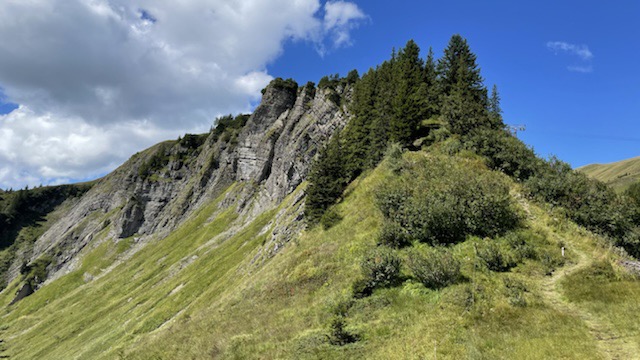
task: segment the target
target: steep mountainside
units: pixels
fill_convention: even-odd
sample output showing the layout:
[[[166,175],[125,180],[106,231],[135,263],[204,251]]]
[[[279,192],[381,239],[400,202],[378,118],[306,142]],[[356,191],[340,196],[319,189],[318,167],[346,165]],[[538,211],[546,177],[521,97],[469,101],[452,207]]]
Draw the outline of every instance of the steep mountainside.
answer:
[[[250,221],[261,213],[276,206],[302,182],[317,150],[336,129],[345,125],[347,114],[326,96],[335,90],[317,91],[312,86],[300,88],[294,83],[280,80],[272,83],[265,91],[262,102],[241,129],[220,134],[188,135],[176,141],[167,141],[135,155],[117,170],[100,180],[62,216],[50,225],[28,251],[20,252],[11,263],[6,274],[7,283],[18,280],[22,264],[33,264],[41,258],[40,265],[46,267],[46,277],[32,286],[37,287],[46,279],[55,279],[78,268],[80,252],[98,247],[104,242],[130,238],[138,245],[132,248],[128,256],[148,241],[151,234],[155,238],[165,237],[200,208],[216,198],[235,182],[242,184],[231,196],[241,205],[236,211]],[[274,235],[274,242],[287,241],[290,234]]]
[[[505,129],[496,87],[489,96],[474,55],[462,37],[454,34],[442,58],[436,61],[432,52],[422,61],[417,43],[410,41],[387,61],[361,77],[353,70],[347,77],[329,76],[300,88],[291,80],[276,79],[264,90],[262,101],[253,114],[223,117],[208,134],[186,136],[159,144],[132,157],[127,163],[75,196],[63,197],[43,211],[40,221],[25,227],[29,241],[8,237],[4,270],[8,285],[0,294],[0,357],[23,359],[356,359],[561,359],[634,359],[640,351],[640,191],[619,194],[558,160],[543,160]]]
[[[633,183],[640,181],[640,157],[629,159],[607,164],[592,164],[576,169],[579,171],[584,173],[590,177],[608,184],[617,190],[622,191],[629,187]]]

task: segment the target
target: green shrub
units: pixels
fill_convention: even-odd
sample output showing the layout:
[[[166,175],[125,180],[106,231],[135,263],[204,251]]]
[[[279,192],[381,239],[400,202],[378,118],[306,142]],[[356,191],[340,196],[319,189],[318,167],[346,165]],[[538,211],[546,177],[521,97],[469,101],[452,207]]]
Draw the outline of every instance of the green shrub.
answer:
[[[479,129],[466,136],[465,147],[487,158],[489,167],[495,170],[501,171],[510,176],[518,180],[525,180],[538,173],[544,162],[537,157],[532,149],[506,131],[502,130],[488,129]]]
[[[336,316],[331,320],[328,338],[329,343],[333,345],[339,346],[343,346],[348,344],[353,343],[359,340],[359,336],[351,333],[345,330],[345,319],[341,316]]]
[[[394,248],[400,248],[411,244],[411,239],[407,232],[401,225],[396,222],[390,221],[384,221],[381,231],[378,237],[378,245],[382,245],[387,246]]]
[[[633,223],[636,211],[631,201],[615,193],[615,191],[603,183],[589,178],[585,175],[575,171],[567,164],[554,158],[546,164],[545,169],[529,179],[525,184],[530,196],[542,201],[564,208],[569,218],[579,224],[593,231],[612,238],[614,244],[621,246],[630,254],[640,254],[640,247],[636,235],[638,231]]]
[[[367,253],[361,263],[362,278],[354,283],[353,289],[355,297],[369,296],[374,289],[388,287],[396,285],[400,280],[400,276],[401,260],[393,251],[385,248],[377,248]]]
[[[518,206],[509,193],[508,179],[502,175],[489,171],[476,161],[468,160],[445,156],[435,156],[421,157],[415,156],[409,161],[405,161],[401,175],[384,184],[376,194],[377,203],[385,218],[402,226],[410,239],[428,243],[433,245],[454,243],[462,241],[469,235],[483,236],[496,236],[519,226],[522,216]]]
[[[534,237],[538,239],[538,243],[539,242],[545,239],[541,239],[542,235],[533,233],[528,230],[522,230],[518,231],[514,231],[510,232],[504,236],[504,240],[509,246],[513,252],[515,257],[519,261],[526,259],[531,259],[535,260],[538,257],[536,249],[534,245],[530,243],[529,238]]]
[[[460,268],[460,263],[453,255],[450,250],[443,248],[435,248],[425,253],[416,250],[410,251],[408,265],[416,279],[420,281],[426,287],[434,289],[442,288],[455,283],[462,279]]]
[[[528,305],[526,300],[525,293],[529,292],[528,288],[523,282],[513,278],[508,277],[503,279],[503,283],[505,287],[507,297],[510,305],[518,307],[524,307]]]
[[[480,245],[476,245],[476,252],[477,256],[483,265],[485,265],[489,270],[499,272],[504,272],[509,270],[517,265],[517,262],[513,255],[509,254],[496,243],[496,241],[490,240],[485,240],[480,243]]]

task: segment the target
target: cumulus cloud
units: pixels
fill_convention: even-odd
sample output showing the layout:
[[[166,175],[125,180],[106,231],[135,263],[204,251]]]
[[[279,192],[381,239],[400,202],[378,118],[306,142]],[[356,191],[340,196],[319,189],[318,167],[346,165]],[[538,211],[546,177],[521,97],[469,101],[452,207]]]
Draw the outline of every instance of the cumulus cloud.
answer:
[[[550,41],[546,43],[546,46],[549,50],[554,52],[555,54],[562,53],[571,54],[569,55],[577,56],[583,64],[579,65],[572,65],[567,67],[568,70],[574,72],[589,73],[593,71],[593,66],[592,68],[591,61],[594,56],[590,50],[587,45],[581,45],[573,44],[561,41]]]
[[[325,4],[325,12],[324,23],[323,23],[325,31],[332,34],[333,45],[335,48],[351,44],[350,31],[354,28],[358,26],[359,22],[353,20],[363,20],[367,18],[366,16],[355,4],[342,1],[333,1]]]
[[[179,0],[60,0],[38,1],[4,0],[0,10],[0,85],[7,100],[20,105],[19,109],[0,117],[0,187],[13,187],[88,178],[110,171],[133,153],[160,140],[177,137],[180,133],[206,131],[217,115],[250,110],[252,102],[259,98],[260,91],[273,77],[265,71],[265,66],[279,56],[285,41],[306,41],[322,50],[329,41],[334,49],[351,44],[350,33],[366,16],[355,4],[343,1],[327,2],[323,7],[319,0]]]

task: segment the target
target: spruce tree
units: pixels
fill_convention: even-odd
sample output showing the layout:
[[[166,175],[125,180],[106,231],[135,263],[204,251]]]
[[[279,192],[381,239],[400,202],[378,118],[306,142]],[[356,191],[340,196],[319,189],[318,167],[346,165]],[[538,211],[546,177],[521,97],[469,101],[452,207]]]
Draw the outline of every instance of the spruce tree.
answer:
[[[423,81],[426,86],[426,107],[425,116],[427,119],[437,114],[439,105],[439,90],[437,84],[437,78],[436,63],[434,57],[433,49],[430,47],[425,64]]]
[[[420,50],[416,43],[411,39],[406,45],[398,54],[397,60],[394,66],[394,76],[393,83],[395,87],[396,93],[392,100],[393,114],[391,121],[391,130],[390,139],[405,146],[410,145],[418,126],[425,115],[426,105],[426,86],[423,80],[424,74],[424,61],[419,57]]]
[[[496,127],[501,127],[503,124],[502,114],[502,110],[500,104],[500,98],[497,87],[494,83],[492,90],[491,95],[488,101],[489,114],[493,125]]]
[[[355,178],[365,167],[369,166],[368,160],[371,139],[370,134],[375,115],[375,107],[377,84],[377,74],[374,69],[370,69],[354,87],[353,97],[350,110],[354,116],[345,129],[344,134],[345,145],[344,150],[346,172],[350,178]]]
[[[445,51],[444,55],[438,62],[437,68],[439,89],[442,103],[441,112],[451,131],[455,133],[464,134],[478,127],[493,126],[488,113],[488,103],[487,90],[483,83],[479,68],[476,62],[476,56],[471,51],[465,39],[458,35],[453,35]]]
[[[440,90],[443,95],[450,95],[454,87],[461,85],[466,87],[474,101],[486,106],[487,100],[487,91],[483,83],[483,79],[476,61],[476,55],[472,53],[466,40],[457,34],[452,36],[443,56],[438,62],[437,68]]]
[[[340,132],[338,131],[333,136],[325,148],[319,151],[319,155],[312,167],[308,177],[309,184],[307,189],[307,193],[305,209],[305,215],[310,225],[317,223],[327,209],[337,201],[341,195],[348,180],[346,176],[346,171],[342,151]]]

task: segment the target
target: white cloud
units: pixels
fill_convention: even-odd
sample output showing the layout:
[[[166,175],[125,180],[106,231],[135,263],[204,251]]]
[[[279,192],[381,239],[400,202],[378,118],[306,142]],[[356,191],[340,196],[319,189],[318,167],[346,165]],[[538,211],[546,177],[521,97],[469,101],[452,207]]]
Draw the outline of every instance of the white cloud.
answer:
[[[589,60],[593,58],[593,54],[586,45],[578,45],[560,41],[551,41],[546,44],[547,48],[548,48],[556,53],[561,52],[565,52],[576,55],[583,60]]]
[[[259,91],[273,77],[265,71],[265,66],[280,55],[283,43],[288,40],[309,41],[324,53],[325,43],[330,40],[333,49],[349,45],[351,41],[350,33],[366,15],[354,4],[342,1],[329,2],[322,6],[319,0],[185,0],[181,1],[159,0],[57,0],[41,1],[3,0],[0,9],[0,86],[9,101],[20,104],[20,108],[7,116],[0,116],[0,187],[15,187],[91,177],[111,170],[133,153],[160,140],[176,137],[183,132],[207,131],[216,115],[250,110],[251,102],[259,98]]]
[[[578,45],[560,41],[548,41],[545,46],[556,54],[561,53],[566,53],[575,56],[577,56],[582,64],[568,66],[567,70],[574,72],[587,73],[593,72],[593,67],[591,64],[591,60],[593,59],[594,55],[589,49],[587,45]]]
[[[351,44],[350,31],[359,24],[356,20],[363,20],[367,18],[366,16],[355,4],[342,1],[333,1],[325,3],[325,7],[324,28],[326,32],[332,33],[334,47],[339,47]]]

